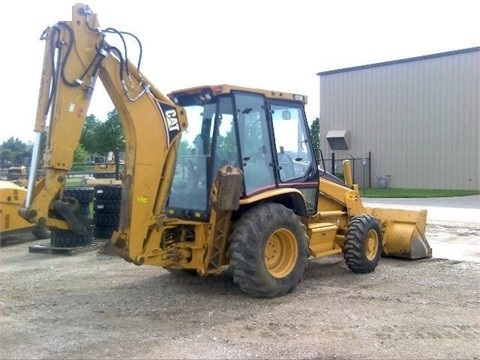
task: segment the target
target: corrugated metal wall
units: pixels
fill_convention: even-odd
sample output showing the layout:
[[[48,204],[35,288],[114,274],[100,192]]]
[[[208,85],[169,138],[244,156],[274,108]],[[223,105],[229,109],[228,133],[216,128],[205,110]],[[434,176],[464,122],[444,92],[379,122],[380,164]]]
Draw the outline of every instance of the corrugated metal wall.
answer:
[[[480,127],[479,101],[480,97],[480,48],[465,50],[360,67],[319,73],[320,79],[320,125],[322,149],[326,158],[332,152],[325,137],[329,130],[350,130],[350,151],[335,151],[336,158],[365,157],[372,153],[372,177],[390,175],[389,187],[406,188],[450,189],[480,189],[480,153],[479,149]]]

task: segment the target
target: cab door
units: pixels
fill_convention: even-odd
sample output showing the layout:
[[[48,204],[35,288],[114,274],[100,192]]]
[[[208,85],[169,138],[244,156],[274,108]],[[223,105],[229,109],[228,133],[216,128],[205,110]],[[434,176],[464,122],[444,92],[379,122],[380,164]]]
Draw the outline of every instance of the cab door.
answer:
[[[277,161],[277,178],[279,187],[292,187],[301,191],[303,195],[308,214],[315,214],[317,210],[316,208],[318,195],[319,177],[317,163],[304,110],[303,104],[296,102],[289,101],[269,100],[269,105],[273,134],[275,154]]]
[[[244,175],[244,180],[245,192],[247,196],[271,188],[275,188],[275,181],[271,138],[269,134],[268,120],[265,101],[263,96],[255,94],[245,93],[235,93],[235,99],[237,120],[241,159],[242,163],[241,165]]]

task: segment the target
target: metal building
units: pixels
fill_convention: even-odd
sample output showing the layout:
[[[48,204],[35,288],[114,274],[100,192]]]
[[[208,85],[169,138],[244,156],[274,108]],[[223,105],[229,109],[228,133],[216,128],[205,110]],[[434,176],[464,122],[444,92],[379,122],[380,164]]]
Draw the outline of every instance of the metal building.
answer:
[[[320,141],[325,159],[334,155],[336,172],[341,172],[341,159],[356,158],[354,180],[364,187],[372,186],[404,188],[480,190],[480,47],[465,49],[411,58],[322,72],[317,74],[320,78]]]

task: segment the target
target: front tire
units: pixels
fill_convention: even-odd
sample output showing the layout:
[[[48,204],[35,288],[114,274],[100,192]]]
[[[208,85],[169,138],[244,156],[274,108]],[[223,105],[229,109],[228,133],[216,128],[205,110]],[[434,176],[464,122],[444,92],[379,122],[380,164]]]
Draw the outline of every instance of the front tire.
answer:
[[[257,206],[245,213],[236,224],[230,238],[230,246],[228,252],[230,260],[229,270],[233,276],[233,281],[246,293],[255,297],[265,297],[269,298],[286,295],[294,290],[303,277],[309,255],[307,238],[304,225],[293,211],[280,204],[270,203]]]
[[[344,258],[347,266],[353,273],[366,273],[373,272],[377,266],[381,256],[383,245],[383,236],[378,222],[372,215],[360,215],[354,217],[349,224],[346,233],[343,251]]]

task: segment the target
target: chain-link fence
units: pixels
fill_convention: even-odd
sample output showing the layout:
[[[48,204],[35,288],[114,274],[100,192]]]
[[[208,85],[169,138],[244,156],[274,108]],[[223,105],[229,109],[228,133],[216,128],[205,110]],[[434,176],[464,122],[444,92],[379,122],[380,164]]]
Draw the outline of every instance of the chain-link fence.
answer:
[[[336,158],[334,153],[332,153],[330,158],[324,158],[325,166],[325,170],[333,174],[342,179],[344,175],[343,160],[349,160],[351,164],[353,180],[354,183],[358,184],[360,188],[371,188],[373,184],[372,185],[371,168],[371,162],[372,160],[371,153],[364,157]],[[320,166],[324,166],[321,163]]]

